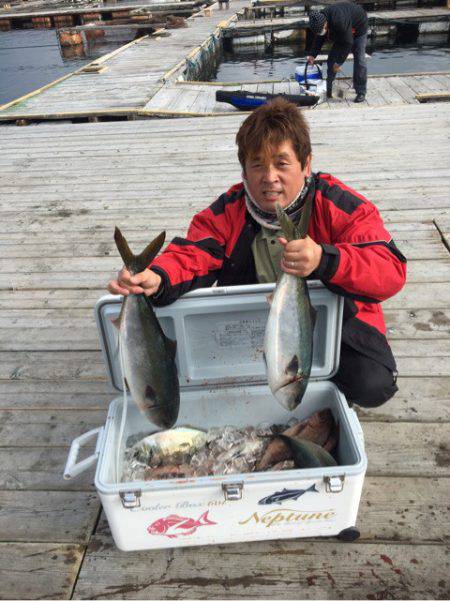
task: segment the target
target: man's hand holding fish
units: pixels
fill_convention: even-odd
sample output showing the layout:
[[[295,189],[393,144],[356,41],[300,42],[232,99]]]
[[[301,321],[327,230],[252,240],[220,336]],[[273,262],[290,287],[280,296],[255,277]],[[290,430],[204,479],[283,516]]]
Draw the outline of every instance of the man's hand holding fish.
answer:
[[[127,296],[130,294],[144,294],[147,296],[153,296],[158,290],[161,283],[161,276],[147,268],[140,272],[134,275],[133,276],[125,266],[118,273],[117,279],[109,282],[108,289],[111,294],[120,294]]]
[[[303,239],[293,240],[289,242],[283,237],[278,238],[279,243],[282,245],[284,250],[282,258],[281,265],[283,271],[292,275],[300,277],[307,277],[317,269],[321,260],[323,251],[322,246],[317,244],[311,237],[307,236]]]

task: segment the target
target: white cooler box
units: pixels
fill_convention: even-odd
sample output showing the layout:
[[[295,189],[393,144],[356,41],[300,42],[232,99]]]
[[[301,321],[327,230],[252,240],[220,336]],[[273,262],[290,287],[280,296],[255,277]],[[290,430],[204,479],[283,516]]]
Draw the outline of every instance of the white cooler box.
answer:
[[[267,296],[274,288],[273,284],[196,290],[186,295],[170,306],[157,309],[157,315],[166,334],[177,341],[177,361],[181,392],[180,412],[177,424],[202,429],[230,425],[239,427],[287,423],[290,418],[304,419],[320,409],[329,408],[339,424],[338,467],[259,472],[234,475],[150,481],[116,482],[115,469],[123,400],[122,395],[111,402],[105,426],[93,430],[73,440],[66,467],[65,478],[73,477],[97,461],[95,483],[116,544],[121,550],[135,550],[299,537],[336,536],[352,541],[359,536],[355,526],[367,463],[362,430],[355,412],[348,407],[345,397],[329,379],[338,369],[343,300],[329,291],[318,281],[309,284],[312,303],[317,311],[314,339],[314,357],[311,377],[304,399],[294,412],[285,411],[268,389],[262,353],[264,333],[268,312]],[[122,381],[117,353],[117,333],[111,322],[120,312],[121,297],[105,296],[98,301],[95,311],[106,365],[112,386],[119,393]],[[123,441],[132,435],[146,435],[157,430],[129,399]],[[96,437],[95,454],[77,463],[80,447]]]

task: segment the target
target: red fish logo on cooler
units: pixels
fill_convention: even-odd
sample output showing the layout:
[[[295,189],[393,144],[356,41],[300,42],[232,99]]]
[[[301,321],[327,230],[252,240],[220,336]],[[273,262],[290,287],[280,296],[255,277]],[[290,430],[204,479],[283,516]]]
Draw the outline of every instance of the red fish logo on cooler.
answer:
[[[168,516],[157,520],[150,525],[146,530],[152,535],[162,535],[171,538],[175,538],[188,535],[195,533],[198,527],[203,526],[216,525],[217,523],[210,520],[208,517],[209,509],[197,519],[179,516],[174,514]]]

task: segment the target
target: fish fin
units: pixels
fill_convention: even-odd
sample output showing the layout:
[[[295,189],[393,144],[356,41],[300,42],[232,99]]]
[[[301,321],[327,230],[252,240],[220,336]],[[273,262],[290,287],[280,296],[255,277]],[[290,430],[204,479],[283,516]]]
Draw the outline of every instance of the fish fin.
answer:
[[[133,254],[125,238],[117,226],[114,233],[114,239],[125,266],[133,273],[138,273],[144,270],[156,256],[164,243],[165,239],[165,231],[162,232],[138,255]]]
[[[154,401],[156,397],[156,395],[155,391],[151,385],[147,385],[145,391],[145,398],[148,400],[150,400]]]
[[[177,343],[176,341],[169,338],[166,338],[166,347],[170,353],[171,353],[173,358],[175,358],[177,350]]]
[[[288,375],[297,375],[299,367],[299,361],[297,355],[294,355],[291,360],[287,366],[284,372]]]
[[[277,202],[275,206],[276,208],[276,212],[279,224],[288,242],[294,240],[296,237],[296,228],[294,224],[290,218],[281,207]]]
[[[267,360],[264,350],[262,353],[263,359],[266,367],[267,369]]]
[[[280,440],[290,449],[291,447],[291,437],[281,433],[276,435],[273,437]]]
[[[116,329],[120,330],[120,324],[121,322],[120,315],[116,318],[111,320],[111,322]]]
[[[127,391],[130,392],[130,388],[128,383],[126,377],[123,378]]]
[[[117,318],[111,319],[111,321],[115,328],[119,329],[120,331],[120,327],[123,317],[124,308],[125,302],[122,302],[119,314]]]

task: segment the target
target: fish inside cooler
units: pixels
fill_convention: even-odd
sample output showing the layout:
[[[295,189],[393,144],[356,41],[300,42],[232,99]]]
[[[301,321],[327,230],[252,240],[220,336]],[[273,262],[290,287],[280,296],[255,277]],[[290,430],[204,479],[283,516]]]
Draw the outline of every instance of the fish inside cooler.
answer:
[[[243,428],[260,424],[262,427],[274,424],[287,424],[293,420],[305,420],[316,412],[326,409],[331,411],[339,430],[338,442],[334,455],[338,466],[319,469],[338,470],[341,474],[343,466],[350,468],[361,464],[363,458],[355,437],[355,425],[354,412],[346,407],[346,401],[334,384],[325,381],[311,383],[301,404],[294,412],[286,411],[282,406],[275,402],[267,386],[224,387],[220,389],[184,391],[181,398],[180,414],[176,426],[183,426],[205,431],[210,427],[221,428],[228,426]],[[122,398],[118,398],[111,404],[108,429],[100,471],[98,475],[102,488],[117,486],[116,471],[116,461],[123,402]],[[128,449],[139,440],[157,431],[155,427],[148,423],[133,403],[127,403],[127,416],[119,456],[118,474],[122,474],[128,464],[126,458]],[[299,470],[295,470],[242,473],[238,477],[243,480],[258,477],[283,480]],[[212,478],[206,476],[193,478],[198,484],[206,483]],[[145,483],[148,486],[157,481],[151,480]],[[169,485],[177,480],[164,480]],[[234,473],[229,476],[235,479],[238,474]]]

